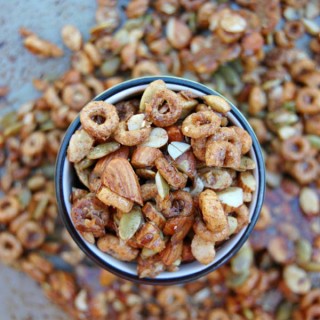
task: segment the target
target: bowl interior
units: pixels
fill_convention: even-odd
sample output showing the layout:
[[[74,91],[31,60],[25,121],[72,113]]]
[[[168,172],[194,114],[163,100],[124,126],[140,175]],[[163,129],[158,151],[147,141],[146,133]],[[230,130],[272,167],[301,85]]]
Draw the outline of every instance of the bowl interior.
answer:
[[[243,236],[250,224],[237,234],[223,244],[217,251],[214,261],[208,265],[203,265],[198,262],[194,262],[183,264],[180,267],[179,271],[173,272],[163,272],[154,279],[175,279],[188,276],[192,274],[200,273],[207,269],[208,270],[219,266],[226,256],[232,251]],[[134,277],[136,276],[136,263],[122,262],[102,252],[94,245],[90,244],[84,240],[78,231],[74,227],[74,230],[83,240],[85,246],[97,257],[98,257],[108,265],[118,270]],[[63,170],[62,175],[62,189],[63,199],[68,214],[67,218],[72,222],[71,217],[71,205],[69,200],[71,192],[71,189],[74,184],[75,179],[72,164],[70,164],[66,157],[62,166]],[[146,88],[147,84],[144,84],[129,88],[117,93],[105,100],[109,103],[114,104],[121,101],[140,94]],[[258,214],[255,209],[260,187],[258,168],[257,164],[257,168],[253,172],[257,182],[257,188],[253,195],[253,199],[249,206],[250,214],[250,218],[251,220],[254,214]],[[209,93],[194,89],[187,86],[167,83],[168,88],[175,91],[188,90],[199,96]],[[236,117],[230,112],[227,115],[231,123],[237,126],[243,127]],[[258,164],[256,154],[251,147],[250,155],[254,161]]]

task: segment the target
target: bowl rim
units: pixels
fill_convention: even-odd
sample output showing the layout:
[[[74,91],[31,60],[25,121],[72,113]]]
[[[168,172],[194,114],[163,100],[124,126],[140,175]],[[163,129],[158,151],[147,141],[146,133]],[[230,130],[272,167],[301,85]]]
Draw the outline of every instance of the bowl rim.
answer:
[[[257,138],[252,128],[241,112],[236,108],[234,104],[229,101],[231,108],[231,112],[241,125],[250,135],[252,139],[252,148],[257,160],[257,173],[259,177],[259,192],[257,196],[256,206],[254,208],[251,220],[242,236],[232,249],[225,254],[221,259],[214,264],[207,267],[200,271],[185,276],[175,277],[168,279],[146,278],[141,278],[114,267],[99,257],[85,245],[85,240],[76,231],[74,226],[68,216],[68,211],[64,202],[63,181],[63,170],[67,153],[67,149],[71,136],[80,126],[80,119],[79,114],[70,125],[66,131],[57,156],[55,175],[55,190],[59,214],[65,226],[75,242],[86,255],[99,266],[122,278],[138,283],[157,285],[167,285],[180,284],[193,281],[219,268],[233,257],[238,252],[250,235],[256,223],[260,213],[264,199],[266,186],[265,179],[265,167],[262,152]],[[224,97],[214,90],[200,83],[191,80],[170,76],[148,76],[125,81],[106,90],[94,98],[93,101],[98,101],[105,100],[122,91],[134,87],[148,84],[153,81],[160,79],[169,84],[185,86],[189,88],[201,91],[208,95],[212,94]]]

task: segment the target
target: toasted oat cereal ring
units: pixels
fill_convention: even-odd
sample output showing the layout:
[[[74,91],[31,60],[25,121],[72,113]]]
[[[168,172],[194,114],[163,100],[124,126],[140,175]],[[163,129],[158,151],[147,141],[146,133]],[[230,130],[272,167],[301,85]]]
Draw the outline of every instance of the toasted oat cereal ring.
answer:
[[[91,97],[91,93],[87,86],[81,83],[74,83],[76,84],[71,84],[64,87],[62,94],[62,98],[63,102],[71,108],[77,111],[80,111],[83,106],[90,101]]]
[[[238,208],[235,211],[235,216],[237,220],[237,227],[235,231],[235,233],[237,233],[241,230],[242,230],[244,226],[248,225],[250,220],[249,215],[249,210],[247,206],[243,204]]]
[[[301,184],[307,184],[315,180],[317,177],[319,170],[319,165],[317,161],[313,158],[308,158],[294,163],[292,166],[289,171],[292,176]]]
[[[18,259],[22,254],[23,250],[22,246],[20,242],[15,236],[8,232],[4,232],[0,233],[0,260],[6,263],[11,263]]]
[[[181,128],[184,135],[195,139],[204,138],[214,134],[219,127],[221,123],[221,119],[218,115],[211,111],[200,111],[190,115],[184,120]]]
[[[165,287],[161,289],[157,296],[157,300],[162,307],[169,311],[170,310],[174,310],[180,306],[185,306],[187,302],[187,291],[183,288],[179,287],[175,287],[171,286],[173,287]]]
[[[191,138],[191,144],[193,152],[193,153],[197,159],[198,159],[201,161],[205,161],[205,157],[206,149],[207,138],[205,138],[195,139]]]
[[[22,143],[21,150],[23,155],[29,157],[33,157],[33,156],[41,154],[44,150],[46,142],[46,137],[44,133],[39,131],[36,131],[29,135]]]
[[[302,113],[303,114],[315,114],[320,112],[320,90],[313,88],[304,87],[298,91],[298,94],[296,100],[296,105],[297,111]]]
[[[152,96],[151,102],[146,104],[146,112],[147,116],[156,126],[161,127],[166,127],[174,124],[180,117],[182,111],[182,107],[177,96],[173,91],[166,89],[160,89]]]
[[[305,124],[304,122],[305,128],[304,128],[306,132],[306,133],[310,134],[319,135],[320,137],[320,113],[315,115],[314,115],[305,120]]]
[[[302,22],[298,20],[293,20],[291,21],[287,21],[284,27],[284,31],[287,37],[292,40],[296,40],[302,36],[304,34],[305,30],[304,26]]]
[[[121,121],[115,131],[113,136],[115,140],[123,145],[128,146],[135,146],[142,143],[143,142],[150,136],[151,128],[151,127],[135,130],[129,131],[127,130],[127,126],[125,121]]]
[[[105,227],[107,226],[109,218],[109,212],[107,206],[102,203],[95,196],[89,195],[84,198],[76,202],[72,207],[71,216],[75,226],[77,230],[84,232],[92,232],[95,237],[99,237],[105,235]]]
[[[234,129],[238,138],[239,138],[241,145],[241,153],[244,154],[245,154],[250,151],[250,150],[252,146],[252,139],[248,132],[242,128],[233,126],[232,127],[228,127]]]
[[[20,206],[18,200],[12,196],[8,196],[0,200],[0,223],[7,223],[11,221],[18,215],[20,210]]]
[[[320,89],[320,72],[314,71],[313,72],[309,72],[305,74],[300,75],[298,81],[305,85],[306,86],[318,89]]]
[[[37,223],[33,221],[28,221],[18,229],[17,233],[17,237],[25,248],[29,249],[33,249],[37,248],[44,242],[45,238],[45,234],[42,227]]]
[[[224,309],[221,308],[217,308],[213,310],[209,313],[209,317],[208,320],[230,320],[230,318],[228,314]]]
[[[168,198],[169,205],[163,210],[164,217],[187,216],[192,215],[194,211],[193,200],[191,195],[187,192],[182,190],[178,190],[170,194]]]
[[[283,141],[282,146],[281,152],[283,157],[287,160],[292,161],[297,161],[301,160],[306,156],[307,156],[311,148],[309,141],[305,138],[301,136],[293,136]]]
[[[116,108],[114,106],[103,101],[92,101],[83,108],[80,113],[80,117],[81,123],[83,127],[89,134],[98,139],[105,140],[109,138],[111,134],[115,131],[119,123],[119,119]]]

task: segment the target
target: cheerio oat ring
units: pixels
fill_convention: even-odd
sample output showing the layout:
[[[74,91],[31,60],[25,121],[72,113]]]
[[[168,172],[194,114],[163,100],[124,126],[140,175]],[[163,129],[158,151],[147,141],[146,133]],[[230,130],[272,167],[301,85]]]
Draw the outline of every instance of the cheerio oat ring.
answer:
[[[138,141],[139,146],[130,146],[131,151],[114,137],[115,127],[108,138],[95,140],[87,152],[99,157],[99,148],[105,148],[104,144],[113,143],[114,151],[100,159],[86,160],[87,154],[76,163],[69,161],[67,153],[71,138],[75,132],[83,132],[79,117],[71,124],[62,143],[56,165],[56,192],[60,213],[69,232],[80,248],[96,263],[119,276],[132,281],[153,284],[172,284],[192,281],[218,268],[227,261],[239,250],[250,234],[256,222],[261,209],[265,190],[265,176],[263,160],[259,144],[251,128],[238,109],[214,91],[196,82],[173,77],[145,77],[121,83],[97,96],[94,101],[105,101],[109,105],[117,106],[118,103],[135,98],[141,99],[139,108],[136,115],[129,114],[123,133],[149,128],[148,136],[144,142]],[[149,114],[153,88],[145,91],[149,84],[158,79],[162,80],[170,94],[169,103],[165,101],[157,103],[154,115],[158,115],[174,112],[171,104],[176,98],[188,100],[188,108],[179,112],[182,118],[169,127],[167,123],[161,128],[153,122],[152,108]],[[175,126],[181,126],[189,115],[208,110],[220,117],[221,126],[217,130],[215,138],[207,137],[197,139],[178,134]],[[83,232],[76,228],[74,223],[75,211],[72,207],[79,206],[79,201],[86,201],[93,196],[100,199],[97,215],[86,216],[80,223]],[[220,161],[222,167],[207,166],[202,162],[206,160],[207,140],[211,143],[220,141],[223,148]],[[120,171],[128,163],[130,167],[124,171],[137,178],[135,190],[139,190],[142,200],[128,193],[126,182],[129,178],[121,173],[114,178],[119,185],[115,188],[107,172],[111,170]],[[222,213],[216,221],[212,220],[210,199],[215,199],[218,211]],[[96,231],[95,217],[99,217],[98,226],[105,225],[104,236],[100,236]],[[153,275],[148,268],[148,261],[155,262],[152,268],[159,267],[161,272]],[[99,213],[101,204],[105,205],[108,216],[107,222]],[[196,159],[197,167],[185,169],[184,164],[195,162],[191,158]],[[246,132],[253,142],[248,153]],[[215,117],[209,117],[203,124],[212,121],[216,125]],[[132,223],[134,227],[138,224],[139,228],[132,230],[127,226]],[[223,132],[224,128],[231,128],[226,137]],[[182,225],[189,225],[187,235]],[[240,162],[230,161],[240,156]],[[152,255],[159,256],[158,260],[152,260]],[[207,241],[212,234],[214,241]],[[70,202],[71,193],[73,198],[73,206]],[[153,235],[153,241],[150,240],[149,234]],[[237,150],[236,156],[231,146]],[[89,180],[95,181],[91,187]],[[160,250],[155,255],[154,248]],[[83,214],[82,208],[77,214]],[[119,202],[123,206],[120,211]],[[170,194],[167,198],[161,196]],[[189,202],[191,196],[193,204]],[[117,159],[130,159],[124,161]]]

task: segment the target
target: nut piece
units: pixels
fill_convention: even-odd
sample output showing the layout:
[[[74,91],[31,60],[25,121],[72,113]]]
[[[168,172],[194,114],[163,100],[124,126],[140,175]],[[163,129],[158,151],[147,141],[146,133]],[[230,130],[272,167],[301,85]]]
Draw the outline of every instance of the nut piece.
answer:
[[[106,187],[102,187],[97,193],[96,195],[98,199],[108,206],[112,206],[126,213],[131,211],[131,210],[133,206],[133,202],[111,191],[110,189]]]
[[[134,151],[131,158],[131,162],[134,167],[139,168],[143,168],[153,166],[156,159],[162,155],[161,151],[159,149],[151,147],[139,145]]]
[[[145,118],[145,114],[137,114],[132,116],[128,119],[127,124],[128,130],[130,131],[142,129],[146,124]]]
[[[166,222],[166,220],[160,211],[159,212],[151,202],[147,202],[142,209],[143,214],[151,221],[153,222],[161,229],[163,228]]]
[[[70,140],[69,146],[67,151],[68,161],[76,163],[80,161],[87,156],[93,146],[94,140],[85,130],[81,129],[75,132],[72,136]]]
[[[151,101],[155,92],[162,89],[166,89],[166,85],[163,80],[157,80],[152,82],[146,87],[146,88],[144,91],[140,101],[139,110],[139,112],[144,112],[146,107],[146,104],[149,104]]]
[[[249,172],[241,172],[239,176],[239,184],[241,188],[242,188],[244,192],[254,192],[256,189],[256,181],[253,175]]]
[[[170,191],[170,188],[168,184],[164,178],[163,178],[159,172],[157,172],[155,178],[156,185],[158,193],[163,200],[169,193]]]
[[[187,46],[189,43],[191,39],[192,35],[190,30],[186,24],[180,20],[179,20],[175,18],[170,18],[168,21],[166,31],[168,40],[173,47],[177,49],[181,49]]]
[[[215,95],[206,95],[201,97],[205,102],[206,104],[212,108],[212,110],[221,113],[226,113],[230,111],[231,110],[231,106],[230,105],[226,100],[219,96]]]
[[[117,259],[123,261],[132,261],[138,256],[139,250],[133,248],[128,245],[120,239],[115,236],[109,234],[102,237],[97,241],[97,245],[99,249],[103,252],[107,253]]]
[[[168,145],[168,152],[171,157],[175,160],[190,149],[191,147],[191,145],[187,144],[188,143],[174,141]]]
[[[230,187],[226,189],[217,193],[218,197],[221,202],[224,209],[228,212],[234,211],[236,208],[240,207],[243,203],[243,191],[241,188],[235,187]]]
[[[215,247],[213,242],[206,241],[201,238],[200,236],[196,235],[195,235],[191,243],[191,250],[193,255],[200,263],[205,264],[205,265],[210,263],[214,260],[215,256]]]
[[[208,189],[200,193],[199,200],[199,206],[202,212],[203,218],[206,223],[208,229],[213,232],[220,232],[224,229],[227,228],[228,222],[222,206],[217,195],[214,191]]]
[[[140,145],[144,146],[156,148],[160,148],[165,145],[168,141],[168,135],[166,130],[162,128],[157,128],[152,128],[148,139]]]
[[[75,26],[71,25],[66,25],[62,28],[61,33],[62,39],[64,44],[71,50],[73,51],[77,51],[80,50],[82,43],[82,37],[80,32]]]
[[[137,203],[143,205],[140,186],[138,179],[131,165],[128,160],[121,158],[115,158],[108,163],[102,175],[102,183],[106,186],[112,191],[121,196]]]
[[[151,222],[146,222],[140,229],[136,235],[136,240],[139,245],[148,249],[153,250],[157,252],[161,252],[165,247],[165,243],[162,237],[160,229],[153,223]]]
[[[303,212],[307,215],[315,215],[320,212],[319,211],[319,199],[316,191],[308,187],[304,187],[301,191],[300,193],[299,200],[300,206]]]

